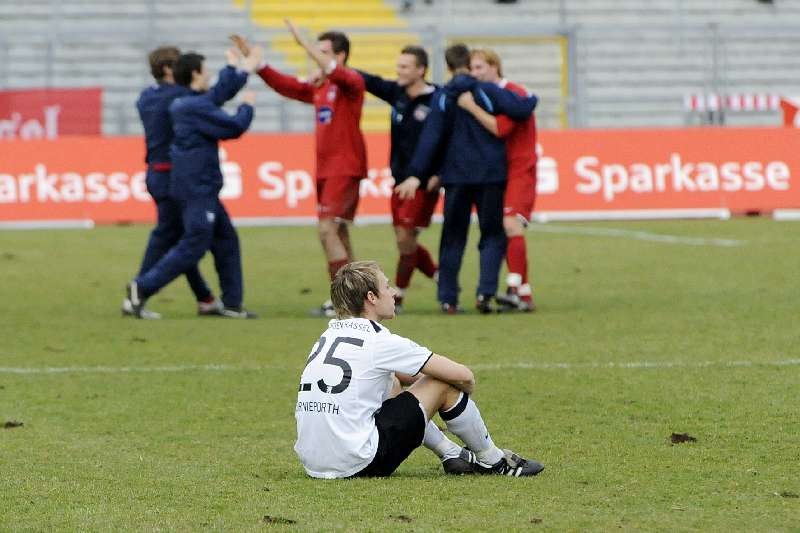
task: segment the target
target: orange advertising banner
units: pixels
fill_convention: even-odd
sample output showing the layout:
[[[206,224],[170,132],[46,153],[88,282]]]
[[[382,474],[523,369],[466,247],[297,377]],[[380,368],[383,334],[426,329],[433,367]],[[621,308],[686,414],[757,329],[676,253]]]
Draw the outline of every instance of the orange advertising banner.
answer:
[[[535,210],[541,219],[683,216],[707,212],[745,213],[800,208],[800,130],[793,128],[699,128],[654,130],[577,130],[540,132],[539,144],[538,192]],[[54,140],[7,141],[0,145],[0,225],[7,227],[27,223],[55,224],[79,221],[95,223],[153,222],[155,212],[144,184],[144,141],[137,137],[66,137]],[[291,224],[315,221],[314,139],[312,134],[247,134],[241,139],[221,145],[221,164],[226,183],[220,196],[238,223]],[[368,134],[369,177],[362,181],[358,220],[389,220],[389,201],[393,181],[388,166],[389,143],[387,134]]]

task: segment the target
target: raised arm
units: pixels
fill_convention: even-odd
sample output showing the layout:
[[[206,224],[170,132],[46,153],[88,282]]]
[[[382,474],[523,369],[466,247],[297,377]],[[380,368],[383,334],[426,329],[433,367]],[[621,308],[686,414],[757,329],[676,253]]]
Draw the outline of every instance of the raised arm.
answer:
[[[219,106],[234,97],[246,84],[249,74],[253,72],[263,57],[263,50],[260,46],[248,47],[240,66],[240,57],[236,48],[229,48],[226,52],[227,65],[220,70],[218,77],[217,83],[209,89],[209,95],[214,103]]]
[[[386,80],[382,77],[359,70],[355,70],[364,79],[366,91],[393,106],[399,95],[403,89],[398,85],[396,81]]]
[[[268,65],[265,65],[257,72],[264,82],[279,94],[283,96],[309,104],[313,103],[314,86],[308,82],[304,82],[292,76],[285,74],[274,69]]]
[[[297,43],[304,48],[308,56],[315,61],[321,70],[327,75],[329,80],[340,88],[347,95],[353,96],[361,92],[365,89],[363,78],[354,70],[338,64],[335,59],[332,59],[306,40],[289,19],[284,19],[287,27]]]
[[[469,368],[446,357],[433,353],[420,371],[421,373],[447,383],[469,394],[473,393],[475,385],[475,380],[474,375]]]

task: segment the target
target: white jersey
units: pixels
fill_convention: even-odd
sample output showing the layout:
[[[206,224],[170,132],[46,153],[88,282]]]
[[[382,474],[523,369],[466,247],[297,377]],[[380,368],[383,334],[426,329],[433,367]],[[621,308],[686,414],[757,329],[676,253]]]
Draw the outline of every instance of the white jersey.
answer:
[[[344,320],[330,320],[328,327],[313,348],[301,377],[295,414],[297,425],[297,440],[294,448],[309,475],[318,478],[338,478],[351,476],[369,465],[377,452],[378,434],[374,416],[391,392],[394,372],[416,375],[431,357],[431,351],[406,338],[393,334],[385,327],[367,319],[352,318]]]

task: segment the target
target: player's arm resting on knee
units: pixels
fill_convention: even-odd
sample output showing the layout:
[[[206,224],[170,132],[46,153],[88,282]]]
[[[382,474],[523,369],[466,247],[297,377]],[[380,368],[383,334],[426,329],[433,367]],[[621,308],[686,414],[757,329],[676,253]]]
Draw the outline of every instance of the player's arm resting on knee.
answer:
[[[469,368],[446,357],[436,354],[432,354],[420,371],[424,375],[434,378],[447,383],[469,394],[473,392],[475,385],[475,380],[472,372]]]
[[[395,372],[396,377],[403,386],[408,386],[413,384],[420,379],[421,376],[419,374],[415,375],[405,374],[406,373]]]

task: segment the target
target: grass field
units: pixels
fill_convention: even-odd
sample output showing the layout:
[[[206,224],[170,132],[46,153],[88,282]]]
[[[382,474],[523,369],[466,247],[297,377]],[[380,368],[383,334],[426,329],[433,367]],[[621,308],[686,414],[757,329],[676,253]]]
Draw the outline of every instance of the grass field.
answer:
[[[247,306],[263,315],[257,322],[197,318],[186,282],[179,280],[150,302],[166,319],[142,322],[118,316],[124,284],[135,271],[149,228],[137,226],[65,231],[0,232],[0,422],[21,421],[22,427],[0,428],[0,530],[227,530],[414,530],[609,530],[800,531],[800,275],[800,225],[759,219],[546,225],[527,233],[540,312],[532,315],[438,315],[433,283],[415,276],[404,314],[387,324],[392,330],[473,367],[477,378],[476,399],[497,443],[546,463],[545,473],[533,479],[444,477],[434,455],[421,448],[388,480],[323,481],[307,479],[292,450],[295,436],[293,412],[300,370],[325,321],[307,317],[307,311],[327,297],[327,282],[313,228],[242,228]],[[379,260],[393,277],[395,256],[388,226],[355,227],[356,255]],[[473,241],[462,274],[463,302],[470,305],[477,271]],[[697,441],[672,445],[671,433],[689,433]],[[438,226],[422,236],[435,249]],[[202,269],[215,282],[209,261]]]

